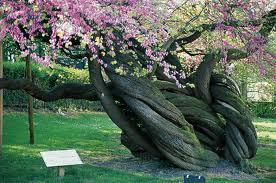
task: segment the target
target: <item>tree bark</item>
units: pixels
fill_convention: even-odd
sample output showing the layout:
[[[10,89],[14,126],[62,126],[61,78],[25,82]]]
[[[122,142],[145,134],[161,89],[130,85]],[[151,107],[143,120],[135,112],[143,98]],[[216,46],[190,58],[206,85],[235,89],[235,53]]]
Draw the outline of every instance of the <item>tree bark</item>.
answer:
[[[201,145],[194,132],[192,125],[187,122],[178,108],[166,99],[159,89],[154,86],[146,77],[137,77],[126,74],[127,75],[120,75],[116,74],[112,67],[106,67],[107,73],[112,83],[112,87],[119,91],[119,95],[141,121],[146,132],[155,145],[168,160],[185,169],[192,169],[199,170],[203,168],[214,167],[218,159],[217,155],[211,151],[204,149]]]
[[[93,101],[98,100],[95,89],[94,89],[92,85],[88,84],[80,84],[72,83],[64,84],[57,86],[56,86],[50,90],[47,90],[43,89],[36,85],[31,81],[27,79],[14,79],[0,78],[0,89],[15,90],[22,90],[24,91],[33,97],[42,101],[46,102],[50,102],[62,99],[83,99]]]
[[[134,141],[145,149],[152,154],[158,157],[162,157],[158,149],[156,149],[155,145],[151,143],[148,139],[144,138],[139,132],[139,130],[135,124],[130,124],[125,118],[125,117],[120,110],[116,104],[111,92],[110,91],[106,85],[102,77],[101,68],[98,62],[94,60],[94,61],[89,60],[88,64],[90,77],[91,84],[92,83],[96,90],[97,95],[101,102],[105,110],[113,122],[120,128],[129,135],[128,136]]]

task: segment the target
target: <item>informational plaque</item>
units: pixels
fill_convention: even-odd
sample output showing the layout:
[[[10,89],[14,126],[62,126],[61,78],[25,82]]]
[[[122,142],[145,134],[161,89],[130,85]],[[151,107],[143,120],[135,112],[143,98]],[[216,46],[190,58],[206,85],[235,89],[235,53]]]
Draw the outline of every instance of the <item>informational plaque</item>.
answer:
[[[64,166],[79,165],[83,164],[83,163],[80,158],[76,151],[77,150],[60,150],[58,151],[50,151],[42,152],[40,153],[47,167],[58,167],[59,169],[59,176],[63,177],[64,175]]]

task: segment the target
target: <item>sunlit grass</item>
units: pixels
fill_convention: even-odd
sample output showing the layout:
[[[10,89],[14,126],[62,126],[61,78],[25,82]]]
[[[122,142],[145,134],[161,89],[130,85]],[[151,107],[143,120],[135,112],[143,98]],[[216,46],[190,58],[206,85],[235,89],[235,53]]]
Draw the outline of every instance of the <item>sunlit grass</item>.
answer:
[[[265,131],[261,131],[257,133],[258,137],[263,137],[268,138],[272,140],[276,140],[276,132]]]
[[[271,129],[271,128],[276,131],[276,123],[261,122],[260,122],[253,123],[257,126],[260,126],[265,127]]]
[[[257,118],[255,123],[254,124],[256,128],[258,137],[259,139],[259,143],[266,144],[276,144],[276,120],[272,119],[265,119]]]

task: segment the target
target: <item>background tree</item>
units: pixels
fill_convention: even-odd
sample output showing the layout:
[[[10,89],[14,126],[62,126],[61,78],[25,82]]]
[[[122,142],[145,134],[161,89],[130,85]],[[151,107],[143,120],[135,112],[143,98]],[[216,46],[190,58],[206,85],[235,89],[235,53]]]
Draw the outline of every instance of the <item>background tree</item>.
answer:
[[[0,21],[0,39],[9,34],[16,42],[21,51],[23,57],[30,55],[32,59],[45,65],[50,65],[51,61],[56,59],[58,54],[68,55],[72,59],[87,59],[91,84],[65,84],[54,87],[51,91],[46,91],[38,87],[33,83],[24,79],[0,79],[0,88],[15,90],[23,90],[38,99],[45,101],[52,101],[64,98],[95,100],[100,100],[105,110],[111,119],[122,131],[121,142],[136,156],[147,154],[168,160],[182,168],[194,170],[215,166],[220,157],[242,165],[244,160],[254,157],[257,149],[256,134],[248,108],[241,98],[240,90],[232,79],[224,75],[215,74],[213,71],[217,63],[221,63],[226,71],[231,60],[248,59],[243,62],[253,63],[258,65],[262,73],[266,72],[268,67],[272,74],[275,70],[274,54],[265,50],[268,40],[268,36],[275,26],[276,10],[272,9],[270,2],[266,1],[218,0],[210,1],[187,1],[183,2],[173,1],[106,0],[104,1],[92,0],[40,1],[42,0],[17,1],[3,0],[0,4],[5,17]],[[43,56],[36,54],[37,42],[42,42],[48,45],[44,50]],[[193,63],[187,63],[187,54]],[[103,72],[107,77],[103,78]],[[195,65],[189,68],[190,64]]]

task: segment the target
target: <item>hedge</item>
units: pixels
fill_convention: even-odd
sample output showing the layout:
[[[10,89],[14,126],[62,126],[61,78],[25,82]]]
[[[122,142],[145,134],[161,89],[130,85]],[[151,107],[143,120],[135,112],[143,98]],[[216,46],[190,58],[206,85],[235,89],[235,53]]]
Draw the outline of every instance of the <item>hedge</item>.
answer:
[[[251,102],[250,104],[250,108],[252,112],[252,113],[255,117],[268,118],[276,118],[276,102]]]
[[[89,75],[86,70],[82,70],[64,67],[56,65],[49,67],[45,67],[38,64],[33,63],[32,70],[33,82],[42,88],[49,89],[53,87],[62,83],[89,83]],[[98,111],[103,109],[99,103],[100,102],[94,102],[83,100],[63,99],[58,101],[45,103],[45,102],[34,99],[34,109],[43,108],[53,110],[60,110],[58,109],[67,110],[94,110]],[[22,91],[16,91],[4,90],[4,106],[12,108],[18,108],[24,109],[27,105],[27,94]],[[4,77],[13,79],[25,77],[25,62],[14,62],[16,63],[8,62],[4,62]]]

